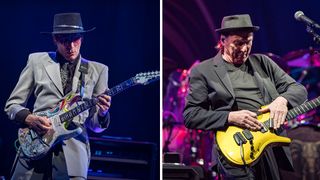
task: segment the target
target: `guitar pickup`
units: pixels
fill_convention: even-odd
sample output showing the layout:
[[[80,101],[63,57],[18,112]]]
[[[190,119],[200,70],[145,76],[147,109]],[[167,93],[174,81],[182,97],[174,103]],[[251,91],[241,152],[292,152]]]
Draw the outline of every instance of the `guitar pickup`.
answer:
[[[251,132],[247,129],[246,129],[242,131],[242,133],[245,137],[246,139],[250,141],[251,140],[253,140],[253,136]]]
[[[234,139],[238,146],[239,145],[240,147],[240,145],[248,143],[247,142],[247,141],[240,132],[236,132],[233,136]]]
[[[262,123],[262,128],[260,130],[261,133],[266,133],[267,132],[269,128],[269,124],[268,123],[266,124]],[[268,126],[268,127],[267,128],[267,126]]]

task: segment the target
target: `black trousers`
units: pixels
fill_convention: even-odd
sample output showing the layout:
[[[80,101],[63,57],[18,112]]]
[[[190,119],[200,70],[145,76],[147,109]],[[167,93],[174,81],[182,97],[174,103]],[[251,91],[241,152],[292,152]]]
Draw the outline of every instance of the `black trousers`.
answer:
[[[277,165],[271,162],[270,164],[269,160],[270,162],[270,157],[267,157],[274,154],[271,152],[265,152],[262,156],[258,161],[257,163],[252,166],[237,166],[229,163],[221,154],[221,152],[218,152],[218,169],[219,173],[223,176],[223,179],[230,180],[279,180],[280,178],[279,170]],[[272,151],[270,148],[268,151]]]

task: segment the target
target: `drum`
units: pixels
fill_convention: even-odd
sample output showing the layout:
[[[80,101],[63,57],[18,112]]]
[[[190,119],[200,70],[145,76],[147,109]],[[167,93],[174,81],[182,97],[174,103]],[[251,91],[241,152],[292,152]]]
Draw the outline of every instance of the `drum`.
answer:
[[[290,144],[290,148],[292,156],[295,173],[287,172],[282,172],[284,179],[289,178],[292,180],[297,179],[316,180],[320,180],[320,128],[312,126],[300,126],[300,127],[293,129],[288,130],[288,136],[292,139],[292,143]]]
[[[168,126],[164,127],[162,131],[162,144],[163,152],[178,152],[180,155],[181,163],[188,165],[200,165],[204,167],[207,171],[211,165],[212,154],[212,147],[214,140],[213,141],[214,136],[212,132],[208,132],[199,130],[195,130],[187,129],[184,125],[178,124],[174,124],[176,125]]]
[[[183,154],[184,153],[186,148],[187,148],[186,144],[188,143],[187,141],[188,135],[189,137],[188,131],[185,127],[184,125],[175,125],[171,126],[168,126],[162,129],[162,138],[163,152],[177,152],[181,154]]]
[[[293,173],[285,171],[282,171],[283,179],[289,179],[293,180],[298,179],[305,179],[320,180],[320,113],[319,108],[316,108],[291,120],[286,122],[288,135],[292,140],[290,147],[295,172]],[[312,100],[320,95],[320,85],[319,81],[320,77],[320,55],[317,49],[309,48],[311,49],[302,49],[290,52],[282,58],[287,61],[287,63],[290,68],[290,76],[294,78],[298,82],[305,86],[308,92],[308,99]]]

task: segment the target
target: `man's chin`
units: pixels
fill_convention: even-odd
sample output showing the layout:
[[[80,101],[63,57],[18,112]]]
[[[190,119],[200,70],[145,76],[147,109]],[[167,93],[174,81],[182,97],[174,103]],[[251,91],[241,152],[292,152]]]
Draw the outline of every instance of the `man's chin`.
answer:
[[[242,59],[236,59],[234,62],[234,64],[238,64],[239,65],[244,63],[244,60]]]
[[[77,56],[66,56],[65,59],[69,61],[73,61],[77,59]]]
[[[248,57],[246,57],[248,56],[244,57],[240,56],[242,57],[236,58],[234,62],[238,64],[242,64],[246,61]]]

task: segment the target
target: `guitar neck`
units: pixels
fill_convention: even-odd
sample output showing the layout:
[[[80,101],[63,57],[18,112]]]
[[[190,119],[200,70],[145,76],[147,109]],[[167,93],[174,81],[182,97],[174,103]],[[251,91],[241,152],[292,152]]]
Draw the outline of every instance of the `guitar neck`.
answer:
[[[83,103],[64,113],[60,115],[59,116],[62,123],[65,122],[70,121],[75,117],[86,110],[90,109],[91,108],[96,105],[98,101],[97,98],[91,98],[93,99],[83,101]],[[136,84],[133,78],[131,78],[125,81],[106,91],[104,93],[110,96],[114,96],[127,89],[135,85],[137,85]]]
[[[131,78],[121,83],[106,91],[105,94],[110,95],[108,96],[112,96],[116,95],[121,92],[135,85],[136,85],[136,84],[133,78]]]
[[[133,86],[140,84],[146,85],[152,82],[160,79],[159,71],[153,71],[155,72],[150,72],[140,73],[133,77],[117,85],[110,89],[105,91],[104,94],[111,96],[114,96],[127,89]],[[88,100],[84,100],[82,104],[78,105],[70,110],[66,112],[59,115],[60,120],[62,123],[65,122],[70,121],[75,117],[86,110],[87,110],[93,107],[98,103],[98,99],[94,97],[94,98]]]
[[[75,117],[86,110],[87,110],[91,108],[96,105],[98,101],[97,98],[92,98],[92,99],[84,101],[83,102],[82,104],[78,105],[70,110],[66,112],[59,115],[60,121],[63,123],[69,121],[70,121]]]
[[[309,111],[319,106],[320,104],[320,96],[312,100],[306,102],[288,111],[286,118],[288,120],[292,119],[299,115]]]

